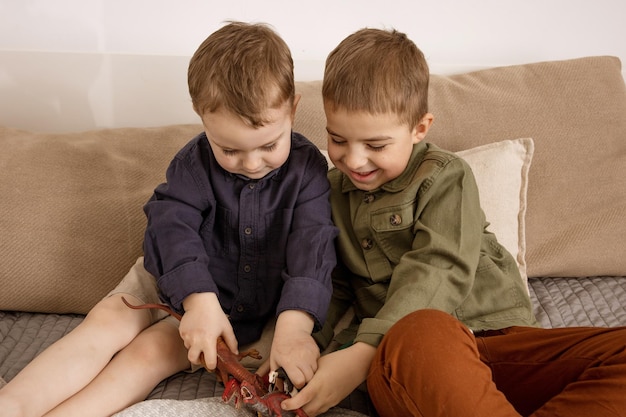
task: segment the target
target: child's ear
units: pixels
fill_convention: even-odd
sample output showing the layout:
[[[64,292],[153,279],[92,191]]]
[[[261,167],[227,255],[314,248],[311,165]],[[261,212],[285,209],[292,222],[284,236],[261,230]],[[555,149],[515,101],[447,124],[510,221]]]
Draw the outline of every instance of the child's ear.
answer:
[[[294,119],[295,121],[295,115],[297,107],[298,104],[301,98],[301,94],[295,94],[292,107],[291,113],[292,123]]]
[[[413,135],[414,143],[418,143],[425,138],[434,120],[433,114],[427,112],[420,121],[415,127],[413,131]]]

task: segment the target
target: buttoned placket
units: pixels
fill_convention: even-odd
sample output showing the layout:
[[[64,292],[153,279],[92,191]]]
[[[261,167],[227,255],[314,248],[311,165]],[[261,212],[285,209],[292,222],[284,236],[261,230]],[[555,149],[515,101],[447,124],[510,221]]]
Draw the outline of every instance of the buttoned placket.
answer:
[[[373,229],[370,220],[370,214],[374,209],[377,198],[375,193],[366,192],[362,196],[357,209],[354,226],[356,235],[360,242],[364,260],[372,278],[375,280],[381,277],[386,277],[390,275],[392,270],[387,258],[377,245],[373,233]]]
[[[240,291],[234,302],[233,307],[236,312],[240,314],[245,313],[247,308],[254,304],[254,290],[256,278],[257,264],[257,252],[256,248],[257,244],[256,240],[258,235],[259,221],[261,215],[259,212],[259,193],[261,186],[260,182],[250,181],[241,189],[239,203],[239,227],[240,255],[238,273],[238,286]]]

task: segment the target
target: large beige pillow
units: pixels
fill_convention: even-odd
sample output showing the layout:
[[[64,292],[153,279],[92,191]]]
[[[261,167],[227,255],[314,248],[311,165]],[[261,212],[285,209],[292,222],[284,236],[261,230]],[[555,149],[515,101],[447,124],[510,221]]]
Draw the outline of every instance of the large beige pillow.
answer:
[[[481,205],[490,224],[488,230],[495,234],[499,241],[513,256],[516,260],[523,280],[527,282],[525,254],[526,250],[525,235],[525,216],[527,203],[528,176],[534,149],[533,140],[529,137],[520,139],[500,141],[457,152],[470,166],[474,174],[479,191]],[[333,166],[326,150],[321,151],[328,159],[329,167]]]
[[[0,127],[0,279],[0,309],[64,313],[85,313],[118,283],[141,254],[145,220],[142,208],[156,186],[163,181],[167,165],[179,148],[202,130],[200,126],[171,126],[151,129],[115,129],[66,134],[33,133]]]
[[[547,62],[490,69],[461,75],[431,77],[430,108],[436,118],[427,139],[444,148],[457,151],[507,138],[533,137],[535,148],[529,184],[526,218],[527,271],[529,276],[569,276],[626,275],[626,216],[626,90],[619,59],[614,57],[589,57],[579,59]]]

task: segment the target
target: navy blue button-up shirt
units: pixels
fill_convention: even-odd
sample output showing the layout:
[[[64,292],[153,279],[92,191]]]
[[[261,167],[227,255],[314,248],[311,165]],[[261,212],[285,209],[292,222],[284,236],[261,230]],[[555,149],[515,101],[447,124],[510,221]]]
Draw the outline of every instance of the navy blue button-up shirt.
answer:
[[[337,231],[331,220],[326,160],[315,146],[300,134],[293,132],[290,156],[284,165],[257,181],[227,172],[216,161],[205,134],[200,134],[179,151],[166,171],[166,182],[158,186],[144,208],[148,221],[144,242],[145,268],[156,277],[163,301],[182,313],[182,302],[190,293],[213,292],[217,294],[224,311],[229,316],[239,343],[243,344],[256,340],[270,316],[289,309],[303,310],[313,316],[317,328],[324,322],[332,290],[330,274],[336,262],[334,243]]]

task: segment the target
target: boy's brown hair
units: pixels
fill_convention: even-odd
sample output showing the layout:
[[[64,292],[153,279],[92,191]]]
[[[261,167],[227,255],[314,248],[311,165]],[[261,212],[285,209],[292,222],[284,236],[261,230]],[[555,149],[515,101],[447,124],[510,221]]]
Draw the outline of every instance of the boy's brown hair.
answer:
[[[211,34],[199,47],[190,60],[188,71],[188,86],[194,109],[200,116],[208,112],[213,112],[221,108],[239,116],[247,123],[255,127],[263,126],[267,122],[266,113],[267,109],[277,108],[288,102],[293,105],[295,90],[293,70],[293,62],[289,48],[282,38],[266,24],[258,23],[229,22],[228,24]]]
[[[423,54],[415,44],[403,33],[397,31],[366,28],[349,35],[329,54],[326,63],[322,91],[324,103],[334,109],[342,108],[348,111],[364,111],[372,114],[395,113],[402,123],[407,123],[411,127],[416,126],[428,111],[428,99],[429,69]]]

